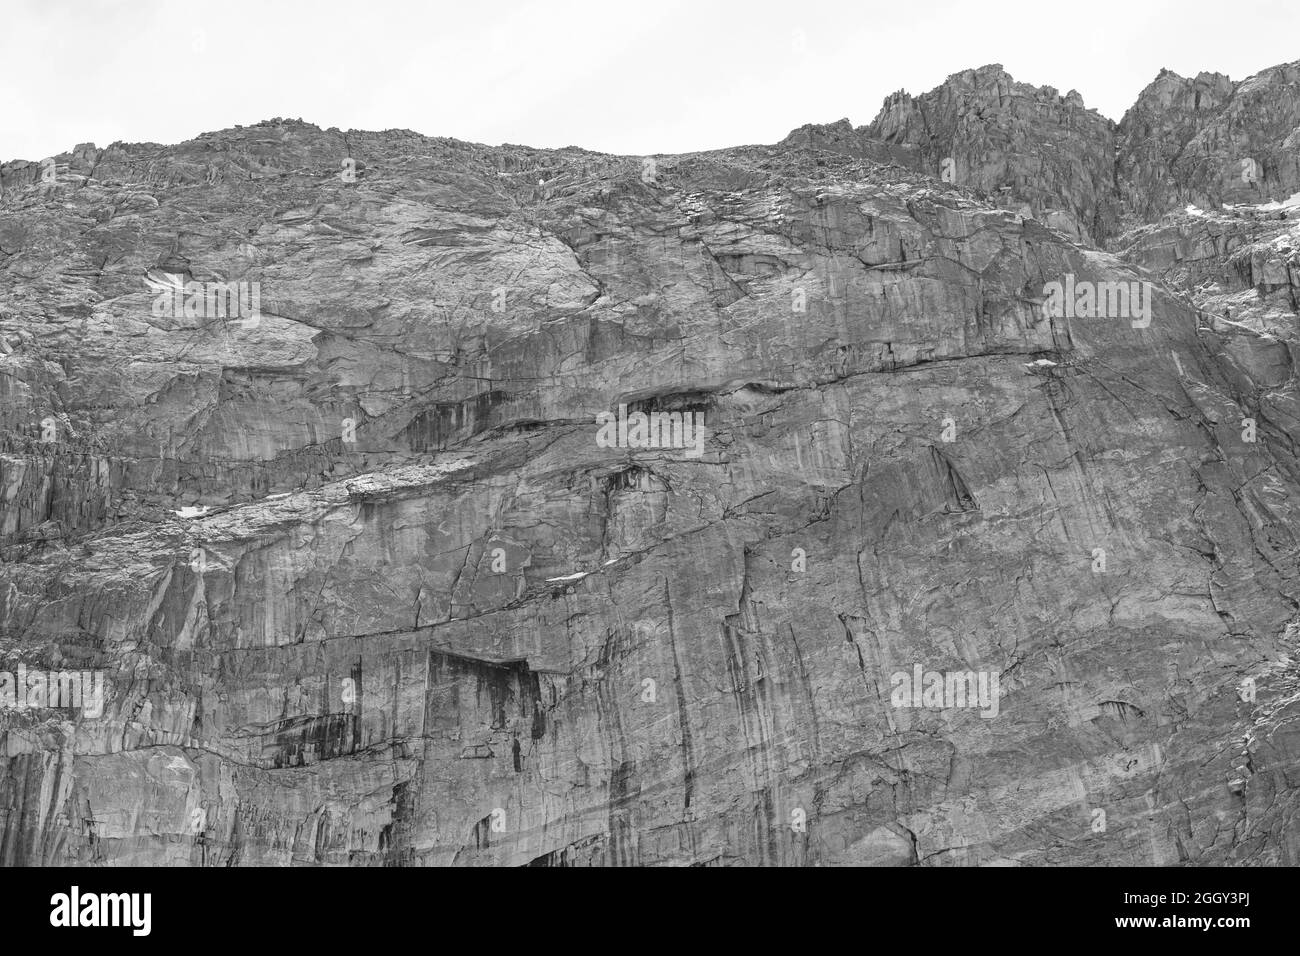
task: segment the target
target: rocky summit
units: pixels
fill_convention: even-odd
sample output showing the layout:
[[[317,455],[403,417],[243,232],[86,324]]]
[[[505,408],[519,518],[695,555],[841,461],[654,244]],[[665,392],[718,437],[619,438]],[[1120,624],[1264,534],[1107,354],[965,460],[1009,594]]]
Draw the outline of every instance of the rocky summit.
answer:
[[[775,145],[645,157],[474,144],[401,130],[344,132],[280,118],[171,145],[117,143],[0,168],[0,865],[799,865],[1297,864],[1300,860],[1300,418],[1294,353],[1300,334],[1300,61],[1244,79],[1160,73],[1118,124],[1087,108],[1079,94],[1018,83],[996,64],[958,73],[930,93],[891,95],[870,125],[806,125]]]

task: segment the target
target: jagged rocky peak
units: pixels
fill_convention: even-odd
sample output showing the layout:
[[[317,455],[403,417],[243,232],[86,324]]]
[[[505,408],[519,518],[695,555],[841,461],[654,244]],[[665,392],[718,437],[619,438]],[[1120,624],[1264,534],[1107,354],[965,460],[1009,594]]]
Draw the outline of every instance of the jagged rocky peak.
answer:
[[[1191,204],[1215,210],[1227,205],[1282,201],[1300,189],[1300,137],[1293,135],[1300,121],[1300,66],[1299,62],[1272,67],[1236,84],[1224,74],[1203,72],[1189,79],[1166,69],[1144,90],[1119,123],[1120,150],[1117,159],[1117,179],[1124,204],[1126,226],[1148,221]]]
[[[916,97],[901,92],[889,96],[869,128],[869,134],[892,145],[909,145],[919,149],[924,167],[948,181],[970,188],[1015,211],[1038,218],[1080,240],[1098,245],[1114,232],[1117,219],[1112,187],[1114,124],[1086,106],[1076,90],[1063,95],[1053,87],[1039,87],[1015,81],[999,63],[955,73],[932,91]]]
[[[1075,109],[1086,109],[1081,94],[1075,89],[1063,95],[1053,86],[1038,87],[1016,81],[1001,64],[989,64],[950,75],[943,84],[928,93],[916,97],[900,89],[886,98],[871,128],[883,133],[888,127],[887,117],[919,104],[930,105],[941,102],[956,102],[966,106],[1009,105],[1009,100],[1016,98],[1042,103],[1054,102]]]
[[[847,121],[795,131],[786,141],[879,158],[873,140],[903,150],[894,160],[969,189],[988,200],[1041,221],[1085,243],[1108,247],[1123,231],[1194,204],[1217,209],[1224,204],[1254,204],[1285,200],[1300,187],[1300,89],[1298,64],[1278,65],[1237,83],[1221,73],[1202,72],[1190,79],[1163,68],[1117,125],[1086,106],[1079,92],[1018,82],[998,63],[954,73],[936,89],[916,96],[901,90],[887,97],[872,124],[854,129]]]
[[[1270,335],[1282,335],[1295,324],[1295,305],[1300,299],[1300,168],[1300,62],[1271,67],[1238,83],[1219,73],[1202,73],[1190,80],[1166,69],[1142,93],[1120,123],[1121,152],[1117,158],[1117,182],[1123,198],[1126,231],[1113,242],[1116,250],[1192,298],[1214,322],[1223,320]]]
[[[1232,94],[1235,84],[1227,75],[1215,72],[1202,71],[1193,78],[1187,78],[1167,68],[1162,68],[1155,79],[1140,93],[1138,99],[1129,112],[1157,107],[1200,110],[1205,109],[1217,109]]]
[[[1119,149],[1117,157],[1117,180],[1128,223],[1146,221],[1167,212],[1178,199],[1178,184],[1172,180],[1171,167],[1186,147],[1188,142],[1231,97],[1235,85],[1226,75],[1203,72],[1194,79],[1185,78],[1167,68],[1163,70],[1141,93],[1119,123]]]

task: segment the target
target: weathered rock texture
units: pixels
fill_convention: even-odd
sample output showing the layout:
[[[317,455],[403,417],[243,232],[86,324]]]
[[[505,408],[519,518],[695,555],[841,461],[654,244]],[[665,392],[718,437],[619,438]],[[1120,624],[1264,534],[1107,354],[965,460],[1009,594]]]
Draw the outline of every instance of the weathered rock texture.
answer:
[[[103,668],[109,686],[102,717],[48,709],[0,709],[0,862],[131,864],[784,865],[1297,863],[1300,464],[1294,362],[1296,275],[1290,207],[1192,217],[1176,207],[1223,185],[1181,142],[1255,149],[1268,184],[1286,189],[1283,106],[1251,91],[1294,75],[1294,64],[1246,82],[1161,76],[1118,130],[1078,101],[1017,84],[995,67],[965,72],[925,98],[892,97],[872,127],[804,127],[779,145],[647,159],[483,146],[398,131],[342,133],[284,120],[215,133],[181,145],[83,146],[49,164],[10,163],[0,182],[0,668]],[[1069,274],[1083,281],[1157,281],[1152,323],[1045,316],[1044,284]],[[600,447],[595,417],[618,408],[703,413],[705,451]],[[998,712],[892,707],[891,674],[933,669],[998,675]],[[167,277],[260,284],[261,321],[154,313]],[[1249,302],[1247,321],[1219,316],[1228,295]],[[956,185],[936,178],[946,156],[956,157]]]

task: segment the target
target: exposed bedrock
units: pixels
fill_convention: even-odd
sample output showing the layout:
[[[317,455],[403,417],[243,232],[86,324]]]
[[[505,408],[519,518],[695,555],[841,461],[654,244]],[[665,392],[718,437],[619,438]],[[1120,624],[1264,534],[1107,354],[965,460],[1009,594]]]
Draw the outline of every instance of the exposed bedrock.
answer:
[[[806,126],[780,145],[651,158],[479,146],[398,131],[346,134],[286,120],[220,132],[177,146],[82,146],[53,164],[7,164],[0,183],[0,671],[103,671],[103,710],[0,705],[0,862],[176,865],[888,865],[1296,863],[1297,522],[1300,481],[1293,361],[1295,265],[1238,264],[1249,238],[1208,220],[1127,233],[1118,254],[1089,249],[1121,229],[1112,131],[1073,96],[1046,98],[983,70],[960,74],[927,101],[890,100],[870,132]],[[980,705],[898,701],[897,679],[921,672],[979,674],[994,693]],[[1043,308],[1049,282],[1133,289],[1132,313],[1094,319]],[[601,413],[701,425],[698,445],[599,441]],[[1003,209],[992,170],[1018,150],[980,104],[1014,117],[1040,158],[1013,176],[1029,209]],[[1208,320],[1208,281],[1225,294],[1268,295],[1269,323]],[[209,286],[256,282],[259,314],[212,314]],[[1254,102],[1227,81],[1205,81],[1207,103]],[[942,182],[937,162],[949,155],[972,179]],[[1145,212],[1165,209],[1141,176]],[[1200,121],[1169,119],[1180,138]]]

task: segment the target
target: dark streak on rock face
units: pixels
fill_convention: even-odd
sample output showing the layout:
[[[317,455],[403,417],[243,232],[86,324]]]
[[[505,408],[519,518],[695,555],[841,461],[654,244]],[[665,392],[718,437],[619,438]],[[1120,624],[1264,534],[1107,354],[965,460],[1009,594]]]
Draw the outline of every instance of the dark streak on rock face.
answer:
[[[413,451],[422,452],[440,451],[459,441],[463,441],[486,430],[491,424],[491,414],[494,407],[506,401],[509,395],[500,391],[488,391],[457,403],[434,403],[431,407],[419,412],[401,434]]]
[[[289,726],[275,734],[271,758],[274,768],[301,767],[319,760],[328,760],[354,752],[357,733],[357,716],[350,714],[331,714],[320,717],[299,718],[291,722]]]

